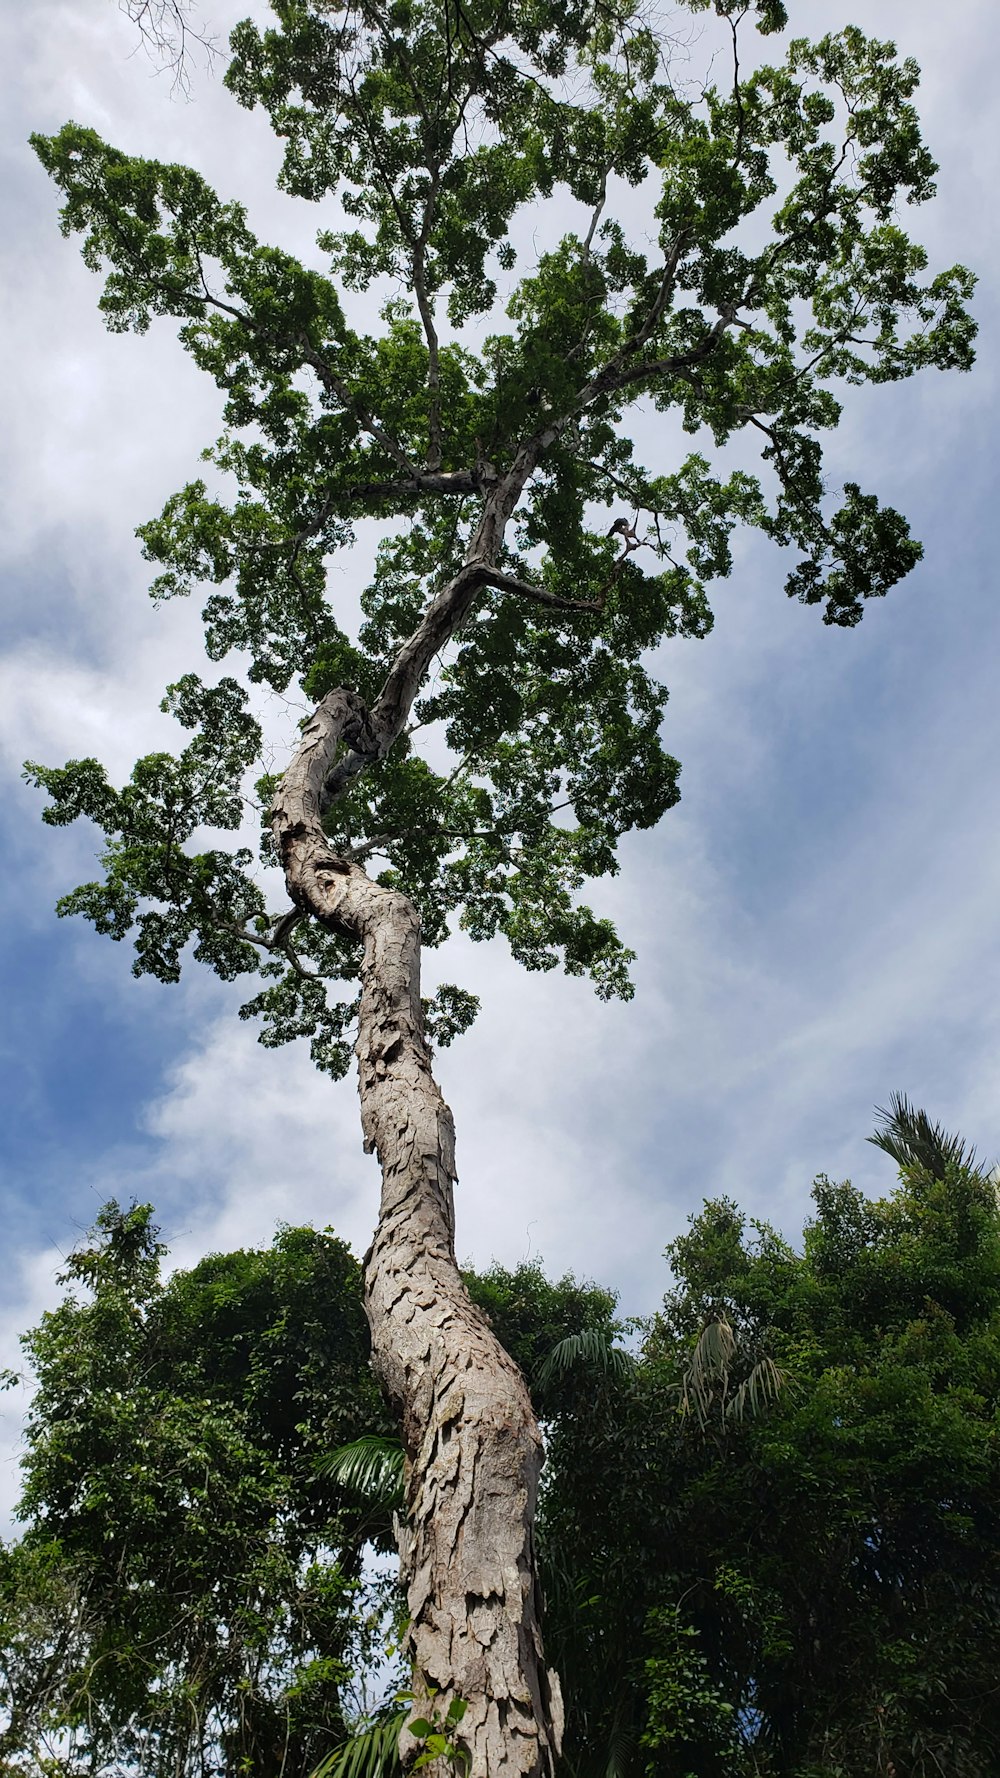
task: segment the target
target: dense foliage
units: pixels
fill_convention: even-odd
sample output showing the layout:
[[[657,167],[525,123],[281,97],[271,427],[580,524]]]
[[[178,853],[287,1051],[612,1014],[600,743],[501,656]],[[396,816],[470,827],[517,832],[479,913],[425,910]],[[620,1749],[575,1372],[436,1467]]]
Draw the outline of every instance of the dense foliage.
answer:
[[[726,1201],[709,1203],[668,1250],[676,1278],[631,1358],[608,1292],[546,1277],[537,1266],[467,1275],[472,1292],[533,1379],[550,1446],[540,1532],[549,1639],[570,1701],[566,1777],[685,1778],[993,1778],[1000,1756],[1000,1215],[996,1189],[966,1152],[905,1111],[885,1127],[904,1165],[896,1191],[877,1203],[821,1178],[801,1252]],[[163,1283],[148,1211],[107,1208],[94,1243],[69,1264],[70,1295],[24,1342],[39,1379],[25,1458],[24,1539],[3,1554],[4,1663],[0,1694],[13,1719],[0,1748],[9,1770],[60,1727],[73,1732],[58,1773],[218,1773],[307,1774],[357,1720],[381,1648],[380,1599],[359,1570],[359,1544],[392,1545],[391,1501],[343,1491],[321,1459],[358,1433],[393,1437],[369,1376],[356,1268],[339,1241],[307,1230],[284,1230],[270,1250],[215,1256]]]
[[[306,1773],[343,1729],[340,1687],[365,1645],[356,1596],[361,1543],[342,1496],[314,1473],[314,1458],[332,1445],[387,1422],[367,1366],[368,1340],[357,1264],[341,1242],[308,1230],[284,1230],[270,1250],[214,1256],[162,1283],[160,1247],[146,1208],[103,1210],[93,1242],[67,1262],[65,1299],[24,1341],[38,1384],[29,1419],[21,1513],[30,1526],[21,1546],[8,1553],[4,1583],[9,1603],[47,1575],[57,1589],[50,1615],[1,1640],[40,1669],[9,1672],[26,1724],[41,1742],[69,1735],[66,1771],[201,1772],[204,1758],[228,1773]],[[72,1613],[61,1604],[62,1589],[73,1597]]]
[[[801,1252],[726,1201],[709,1203],[668,1251],[676,1275],[630,1379],[604,1372],[596,1389],[583,1372],[553,1427],[542,1538],[573,1589],[556,1591],[548,1622],[554,1656],[571,1682],[569,1767],[582,1774],[604,1772],[611,1751],[622,1773],[649,1770],[669,1778],[873,1778],[989,1778],[1000,1756],[1000,1227],[996,1188],[958,1148],[916,1142],[894,1150],[908,1159],[894,1194],[873,1204],[847,1184],[818,1179]],[[778,1368],[778,1387],[753,1403],[740,1388],[764,1359]]]
[[[332,1234],[285,1228],[269,1249],[214,1255],[163,1280],[163,1254],[146,1206],[104,1208],[90,1240],[66,1264],[64,1300],[23,1341],[37,1383],[26,1431],[21,1541],[0,1554],[0,1723],[0,1771],[40,1771],[46,1747],[62,1749],[58,1772],[105,1774],[139,1770],[150,1778],[250,1774],[255,1778],[303,1778],[344,1735],[365,1697],[364,1669],[381,1656],[382,1586],[361,1551],[393,1548],[391,1512],[337,1486],[322,1458],[363,1434],[396,1437],[368,1366],[369,1342],[357,1262]],[[527,1265],[511,1275],[498,1267],[469,1283],[512,1350],[528,1366],[555,1341],[609,1321],[613,1301],[597,1289],[551,1283]]]

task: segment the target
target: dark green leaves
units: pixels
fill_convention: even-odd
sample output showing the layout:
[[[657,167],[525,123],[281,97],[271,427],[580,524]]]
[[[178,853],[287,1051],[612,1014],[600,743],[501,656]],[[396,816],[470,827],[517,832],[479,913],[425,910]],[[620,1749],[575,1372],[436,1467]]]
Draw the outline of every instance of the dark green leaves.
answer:
[[[155,1778],[194,1778],[210,1769],[232,1778],[309,1772],[346,1730],[341,1690],[355,1663],[369,1658],[377,1631],[359,1593],[355,1506],[341,1487],[318,1473],[317,1457],[363,1432],[389,1430],[370,1372],[358,1268],[341,1242],[311,1230],[283,1230],[269,1250],[210,1256],[191,1271],[161,1278],[162,1253],[147,1205],[124,1210],[112,1202],[63,1275],[70,1292],[23,1341],[37,1381],[25,1439],[22,1544],[0,1554],[2,1755],[35,1754],[40,1770],[55,1736],[70,1769],[107,1773],[136,1768]],[[381,1540],[389,1528],[371,1524],[367,1535]]]
[[[950,1135],[938,1124],[931,1122],[926,1113],[915,1108],[904,1094],[892,1094],[888,1109],[878,1108],[879,1126],[868,1140],[889,1154],[903,1170],[919,1169],[943,1182],[949,1168],[965,1168],[971,1172],[976,1170],[976,1153],[961,1137]]]
[[[432,1043],[441,1048],[447,1047],[473,1023],[479,1011],[480,1003],[477,996],[453,984],[442,984],[431,999],[423,1003],[425,1033]]]
[[[804,1243],[793,1245],[725,1200],[708,1203],[669,1250],[675,1275],[633,1358],[622,1352],[613,1296],[571,1278],[550,1282],[538,1264],[465,1275],[470,1293],[534,1386],[548,1444],[539,1528],[548,1646],[568,1697],[566,1760],[582,1778],[644,1767],[730,1778],[826,1773],[869,1778],[885,1753],[915,1777],[993,1778],[1000,1726],[994,1655],[1000,1594],[997,1422],[1000,1363],[1000,1224],[996,1193],[961,1142],[898,1096],[888,1115],[903,1174],[882,1201],[820,1178]],[[276,1778],[282,1769],[359,1774],[395,1757],[399,1698],[350,1733],[340,1689],[382,1652],[359,1618],[350,1577],[359,1534],[387,1545],[402,1465],[369,1370],[357,1265],[329,1234],[284,1229],[271,1250],[215,1255],[168,1279],[148,1207],[110,1205],[65,1271],[69,1294],[25,1341],[38,1381],[26,1447],[23,1544],[0,1553],[0,1700],[18,1705],[0,1748],[9,1760],[58,1730],[97,1772],[136,1765],[156,1778],[216,1771]],[[460,1741],[461,1711],[438,1711],[431,1688],[415,1702],[418,1738]]]
[[[402,1510],[404,1498],[404,1455],[400,1440],[366,1435],[319,1458],[316,1465],[317,1473],[335,1479],[348,1493],[357,1495],[362,1501],[371,1502],[392,1510]]]
[[[823,529],[812,554],[789,575],[785,590],[808,605],[826,600],[823,622],[849,626],[859,622],[863,614],[863,599],[884,594],[913,567],[923,554],[922,545],[911,538],[906,520],[892,508],[881,508],[875,495],[863,495],[856,483],[845,484],[846,503]]]
[[[269,1248],[210,1255],[189,1271],[164,1272],[164,1252],[148,1206],[111,1203],[64,1271],[65,1295],[23,1342],[37,1382],[27,1430],[20,1511],[24,1539],[0,1552],[0,1761],[44,1771],[55,1736],[66,1770],[108,1774],[137,1769],[152,1778],[283,1778],[393,1770],[400,1701],[391,1695],[373,1721],[357,1719],[357,1698],[375,1698],[386,1683],[383,1611],[395,1618],[397,1643],[406,1611],[392,1584],[359,1575],[361,1542],[392,1548],[392,1514],[401,1509],[402,1451],[371,1373],[359,1267],[331,1231],[283,1228]],[[608,1294],[569,1278],[551,1284],[537,1265],[466,1278],[472,1293],[522,1363],[582,1326],[607,1326],[613,1305]],[[431,1694],[420,1698],[429,1733],[453,1738],[465,1712],[461,1699],[439,1711]]]
[[[649,659],[665,640],[710,632],[709,583],[731,573],[734,528],[748,524],[793,556],[785,588],[834,626],[850,626],[921,559],[904,517],[851,479],[836,496],[824,468],[823,443],[852,387],[972,363],[971,273],[932,269],[901,217],[933,195],[935,164],[919,133],[915,64],[855,28],[775,46],[770,64],[741,52],[741,29],[774,38],[788,22],[780,1],[691,0],[712,66],[684,85],[648,18],[578,0],[351,1],[337,13],[318,0],[279,0],[272,27],[237,26],[227,84],[242,106],[263,108],[285,149],[280,183],[292,196],[322,205],[317,254],[304,259],[254,236],[242,207],[217,195],[196,171],[129,155],[76,123],[34,145],[65,199],[61,221],[104,281],[101,305],[109,327],[145,329],[154,315],[172,316],[184,347],[222,390],[224,433],[205,455],[211,465],[139,530],[158,599],[204,587],[205,648],[212,661],[237,659],[249,682],[315,699],[341,684],[375,706],[431,608],[472,558],[494,572],[449,628],[405,711],[394,706],[394,745],[353,777],[325,817],[330,842],[414,898],[430,945],[459,923],[479,940],[502,933],[524,966],[589,974],[600,994],[629,994],[628,951],[605,918],[581,901],[587,881],[615,872],[620,837],[653,826],[678,799],[679,765],[663,744],[665,694]],[[137,932],[137,968],[175,980],[187,944],[226,978],[260,966],[262,989],[247,1002],[269,1045],[304,1036],[320,1066],[339,1075],[350,1057],[353,965],[343,943],[282,926],[251,873],[250,846],[215,847],[211,829],[236,834],[260,747],[251,719],[228,679],[213,692],[178,693],[199,734],[181,756],[150,755],[118,793],[93,761],[34,772],[53,797],[49,821],[89,816],[106,835],[105,877],[63,900],[116,939]],[[644,396],[664,418],[669,458],[642,467],[628,435],[628,408]],[[440,1043],[467,1026],[472,1004],[451,988],[427,1014]],[[364,519],[385,528],[370,585],[357,588],[354,546]],[[363,325],[350,325],[343,292],[366,296]],[[678,452],[671,416],[698,446]],[[621,180],[639,195],[618,206]]]
[[[1000,1221],[995,1190],[974,1165],[968,1147],[897,1096],[883,1129],[904,1171],[890,1194],[874,1203],[848,1184],[815,1183],[815,1214],[801,1251],[724,1200],[709,1203],[667,1251],[676,1277],[630,1371],[621,1377],[592,1362],[586,1392],[569,1367],[546,1393],[548,1460],[540,1526],[549,1642],[568,1697],[568,1759],[581,1778],[601,1778],[610,1767],[722,1778],[868,1776],[883,1758],[918,1778],[943,1770],[967,1778],[991,1778],[1000,1728],[993,1672],[1000,1583],[996,1422],[1000,1349]],[[562,1345],[597,1352],[603,1333]]]
[[[226,678],[211,689],[189,674],[167,693],[164,705],[186,726],[200,731],[179,757],[160,752],[139,760],[124,790],[115,793],[95,760],[74,761],[59,770],[29,765],[27,777],[47,790],[53,802],[43,817],[53,825],[64,825],[86,815],[103,833],[107,842],[103,857],[105,881],[85,884],[60,901],[60,914],[83,913],[101,931],[118,940],[137,927],[135,974],[151,973],[168,982],[179,978],[181,951],[192,937],[199,939],[196,952],[227,980],[253,966],[246,947],[237,940],[243,924],[263,913],[263,895],[246,873],[253,854],[245,847],[189,852],[184,846],[201,827],[235,830],[244,820],[243,778],[260,749],[260,728],[245,708],[245,694],[236,681]]]
[[[93,130],[69,122],[55,137],[33,136],[31,145],[66,197],[60,220],[64,234],[82,233],[84,262],[95,271],[109,266],[101,307],[110,329],[146,332],[153,314],[169,314],[194,320],[203,318],[208,291],[203,273],[213,263],[235,264],[251,242],[240,205],[224,205],[193,169],[137,160],[105,144]]]

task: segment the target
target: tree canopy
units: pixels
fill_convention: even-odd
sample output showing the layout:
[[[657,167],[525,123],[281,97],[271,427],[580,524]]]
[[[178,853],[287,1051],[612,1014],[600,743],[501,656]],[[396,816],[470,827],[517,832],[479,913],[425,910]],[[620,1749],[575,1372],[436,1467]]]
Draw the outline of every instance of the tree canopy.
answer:
[[[1000,1445],[997,1434],[1000,1316],[1000,1218],[996,1186],[962,1151],[901,1100],[881,1133],[907,1155],[895,1192],[874,1203],[848,1184],[818,1179],[801,1250],[727,1200],[710,1201],[666,1251],[676,1275],[630,1377],[602,1374],[597,1391],[583,1374],[555,1422],[543,1519],[543,1545],[570,1586],[555,1591],[548,1621],[553,1657],[570,1679],[568,1769],[594,1774],[608,1769],[686,1777],[865,1778],[880,1772],[900,1778],[987,1778],[1000,1756],[1000,1714],[995,1679],[1000,1613]],[[773,1365],[776,1388],[745,1388],[762,1363]]]
[[[74,123],[34,146],[65,196],[62,223],[104,282],[100,305],[109,328],[143,330],[163,315],[224,396],[225,433],[205,455],[210,466],[139,530],[161,600],[204,586],[206,652],[244,667],[250,681],[318,698],[343,685],[358,698],[344,759],[325,789],[327,835],[342,856],[382,861],[382,877],[416,901],[425,944],[437,945],[456,916],[475,939],[502,933],[524,965],[590,974],[600,994],[629,994],[627,947],[578,897],[584,880],[614,873],[620,836],[652,825],[678,797],[678,766],[661,739],[666,690],[650,670],[650,652],[669,636],[703,636],[712,625],[707,583],[730,572],[733,526],[753,525],[793,554],[786,590],[847,626],[919,559],[903,518],[852,482],[834,497],[821,453],[848,386],[971,363],[970,274],[960,267],[929,275],[923,250],[902,231],[899,210],[932,197],[934,168],[913,107],[917,67],[852,27],[811,44],[795,38],[772,64],[740,65],[747,7],[716,6],[730,72],[707,85],[677,75],[665,44],[640,14],[589,5],[318,4],[280,0],[274,28],[238,27],[226,81],[240,105],[265,108],[283,145],[282,189],[328,211],[314,263],[257,240],[242,206],[217,195],[194,169],[143,161]],[[270,1044],[306,1035],[319,1066],[340,1074],[348,1065],[355,949],[311,922],[276,929],[249,835],[244,845],[246,774],[260,771],[261,731],[236,677],[206,685],[192,672],[168,691],[166,703],[193,738],[179,755],[150,754],[119,790],[92,759],[37,771],[56,823],[88,815],[106,836],[105,875],[62,901],[116,939],[135,935],[135,970],[176,980],[186,947],[227,979],[259,971],[266,981],[246,1006]],[[351,549],[363,517],[387,528],[356,635],[331,598],[330,563]],[[663,415],[664,462],[640,465],[624,422],[640,398]],[[475,1012],[471,997],[447,988],[432,1010],[432,1028],[447,1042]],[[554,230],[536,260],[513,242],[538,204]],[[770,0],[752,15],[760,32],[779,33],[785,9]],[[568,233],[557,228],[554,195],[580,218]],[[607,521],[624,508],[641,548]],[[377,331],[354,324],[359,292]]]
[[[365,1673],[382,1667],[387,1586],[369,1556],[395,1548],[391,1507],[339,1484],[325,1458],[359,1437],[399,1438],[371,1374],[359,1265],[331,1231],[281,1229],[270,1248],[210,1255],[189,1271],[163,1276],[164,1249],[147,1206],[110,1203],[63,1273],[64,1298],[22,1342],[37,1385],[26,1426],[21,1538],[0,1556],[0,1769],[39,1772],[49,1750],[61,1749],[54,1770],[71,1774],[226,1775],[306,1778],[355,1723],[368,1695]],[[594,1287],[548,1282],[537,1265],[494,1269],[468,1281],[514,1353],[532,1371],[553,1343],[610,1321],[614,1299]]]
[[[75,1601],[64,1617],[59,1590],[48,1622],[28,1625],[38,1677],[7,1671],[27,1723],[57,1746],[61,1732],[69,1737],[68,1771],[200,1772],[207,1757],[227,1772],[308,1771],[345,1729],[339,1693],[366,1636],[356,1600],[361,1546],[343,1497],[315,1471],[315,1456],[363,1431],[390,1426],[366,1362],[369,1348],[357,1263],[339,1240],[307,1230],[286,1230],[269,1251],[220,1254],[163,1283],[162,1256],[147,1205],[125,1210],[106,1205],[90,1244],[73,1254],[62,1277],[69,1292],[24,1342],[39,1384],[30,1409],[21,1513],[31,1529],[7,1557],[8,1597],[22,1598],[27,1580],[46,1574]]]

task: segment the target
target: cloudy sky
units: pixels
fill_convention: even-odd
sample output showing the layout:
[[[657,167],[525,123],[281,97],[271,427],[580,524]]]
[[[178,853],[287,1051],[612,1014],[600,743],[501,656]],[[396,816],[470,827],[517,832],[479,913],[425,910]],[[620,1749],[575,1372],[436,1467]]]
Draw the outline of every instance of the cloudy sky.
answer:
[[[971,376],[928,377],[853,397],[829,456],[832,476],[855,478],[907,512],[927,551],[923,565],[854,631],[831,630],[783,594],[784,560],[759,541],[740,544],[732,580],[716,590],[717,629],[706,642],[674,644],[661,664],[670,689],[667,743],[683,762],[683,801],[655,833],[628,842],[623,876],[604,899],[641,955],[632,1005],[604,1007],[578,982],[522,974],[504,950],[457,944],[440,971],[483,994],[480,1021],[439,1063],[459,1138],[459,1251],[479,1263],[535,1256],[617,1287],[627,1311],[648,1311],[665,1288],[662,1249],[705,1195],[726,1193],[796,1237],[819,1170],[884,1191],[892,1165],[866,1142],[876,1105],[898,1089],[999,1157],[1000,897],[997,515],[996,195],[1000,160],[992,93],[1000,20],[990,0],[958,0],[945,17],[934,0],[792,0],[795,28],[814,34],[851,20],[914,53],[925,71],[920,109],[941,169],[937,202],[911,217],[938,268],[961,259],[979,271],[980,362]],[[194,473],[198,450],[218,432],[218,392],[184,359],[166,324],[143,338],[106,335],[96,312],[97,285],[57,230],[55,196],[25,140],[75,117],[131,151],[195,163],[224,194],[243,197],[260,234],[306,249],[319,218],[273,192],[276,151],[263,120],[243,113],[197,61],[188,103],[148,64],[112,0],[34,0],[2,12],[2,304],[6,410],[0,441],[0,734],[3,846],[2,1198],[6,1253],[0,1284],[0,1364],[17,1362],[16,1336],[54,1296],[53,1273],[107,1196],[151,1198],[180,1264],[210,1249],[269,1240],[278,1219],[332,1224],[361,1251],[369,1238],[378,1195],[375,1163],[362,1155],[354,1086],[317,1077],[304,1051],[265,1052],[232,1013],[238,997],[196,970],[176,989],[131,979],[129,953],[51,911],[58,895],[93,874],[93,835],[40,826],[40,797],[20,783],[21,762],[96,754],[121,775],[140,752],[176,744],[176,728],[156,712],[164,684],[201,662],[196,608],[151,608],[133,528]],[[12,1499],[21,1397],[1,1402],[0,1507]],[[202,15],[222,40],[247,0],[204,0]],[[338,563],[336,585],[349,605],[364,575],[364,561]],[[656,436],[647,428],[643,453],[658,469]]]

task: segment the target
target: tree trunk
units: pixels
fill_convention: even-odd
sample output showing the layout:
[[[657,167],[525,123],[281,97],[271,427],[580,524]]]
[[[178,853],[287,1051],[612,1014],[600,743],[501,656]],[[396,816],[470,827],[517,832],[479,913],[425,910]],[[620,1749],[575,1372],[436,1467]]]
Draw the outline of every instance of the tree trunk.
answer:
[[[551,1773],[559,1746],[562,1712],[558,1680],[544,1668],[532,1527],[543,1451],[525,1380],[469,1297],[456,1264],[454,1245],[454,1134],[451,1116],[434,1079],[420,1009],[420,917],[407,897],[373,883],[359,864],[335,855],[322,832],[319,810],[338,744],[358,709],[352,693],[329,693],[313,717],[275,800],[271,819],[295,905],[363,944],[360,1026],[357,1048],[365,1148],[377,1151],[384,1179],[378,1228],[365,1262],[366,1301],[377,1372],[401,1417],[408,1478],[407,1524],[401,1542],[402,1570],[408,1593],[416,1714],[441,1722],[452,1699],[463,1698],[468,1709],[453,1737],[468,1755],[470,1778],[539,1778]],[[423,1745],[404,1731],[404,1761]]]

